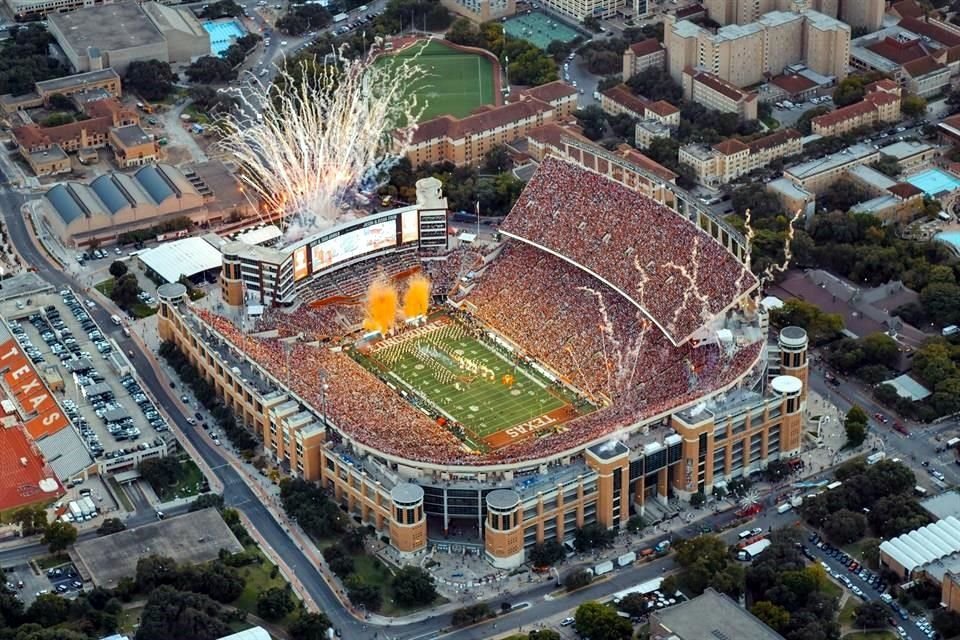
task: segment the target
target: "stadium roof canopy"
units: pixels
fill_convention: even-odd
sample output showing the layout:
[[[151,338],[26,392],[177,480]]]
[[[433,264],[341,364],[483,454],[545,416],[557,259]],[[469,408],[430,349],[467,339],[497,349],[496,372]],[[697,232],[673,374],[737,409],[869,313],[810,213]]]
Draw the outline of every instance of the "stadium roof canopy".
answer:
[[[908,572],[938,560],[960,552],[960,520],[952,516],[948,517],[884,542],[880,546],[880,551],[894,560]]]
[[[220,268],[222,263],[222,254],[202,237],[191,237],[166,243],[143,253],[139,257],[144,264],[158,274],[168,282],[176,282],[183,276],[190,278],[210,270]]]

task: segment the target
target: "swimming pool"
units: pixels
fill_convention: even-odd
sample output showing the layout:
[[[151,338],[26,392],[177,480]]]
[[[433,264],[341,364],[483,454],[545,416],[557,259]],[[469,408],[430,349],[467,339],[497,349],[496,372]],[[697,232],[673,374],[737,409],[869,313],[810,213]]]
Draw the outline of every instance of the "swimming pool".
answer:
[[[208,33],[210,37],[210,41],[211,51],[213,55],[220,56],[239,38],[246,35],[246,31],[238,20],[232,19],[227,20],[215,21],[208,21],[203,23],[203,27]]]
[[[934,197],[942,193],[952,191],[960,187],[960,179],[950,173],[934,168],[932,168],[915,175],[907,179],[907,182],[924,191],[926,195]]]
[[[935,235],[935,239],[948,244],[951,245],[955,252],[960,253],[960,230],[954,230],[948,231],[941,232]]]

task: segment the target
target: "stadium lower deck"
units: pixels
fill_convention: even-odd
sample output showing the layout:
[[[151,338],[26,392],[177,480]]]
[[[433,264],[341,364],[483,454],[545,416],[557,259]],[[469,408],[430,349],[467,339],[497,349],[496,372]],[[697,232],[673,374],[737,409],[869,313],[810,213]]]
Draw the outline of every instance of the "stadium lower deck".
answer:
[[[497,449],[521,440],[557,430],[567,421],[590,412],[595,408],[576,391],[551,380],[535,368],[542,365],[522,357],[491,339],[489,331],[475,325],[471,326],[445,312],[437,312],[420,326],[407,328],[390,337],[359,343],[349,351],[351,356],[388,385],[398,389],[413,404],[458,435],[474,450]]]

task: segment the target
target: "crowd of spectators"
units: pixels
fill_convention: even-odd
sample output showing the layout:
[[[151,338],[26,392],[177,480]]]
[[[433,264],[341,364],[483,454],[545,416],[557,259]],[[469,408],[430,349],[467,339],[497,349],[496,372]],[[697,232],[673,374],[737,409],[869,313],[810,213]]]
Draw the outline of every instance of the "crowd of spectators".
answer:
[[[246,337],[228,319],[198,308],[197,315],[236,347],[243,345],[249,357],[280,381],[289,379],[290,389],[317,409],[325,405],[328,418],[349,439],[383,452],[418,461],[445,464],[503,464],[548,456],[601,438],[617,430],[670,411],[709,392],[734,382],[759,357],[761,344],[755,342],[728,355],[716,345],[675,347],[624,298],[565,261],[519,242],[510,242],[467,297],[477,318],[578,386],[610,398],[613,404],[564,424],[558,432],[489,452],[470,451],[452,432],[421,412],[342,351],[295,340],[285,348],[279,338]],[[289,323],[313,316],[305,312],[286,317],[281,336],[300,334],[309,340],[310,332]],[[297,376],[289,377],[284,372],[287,362],[297,362]],[[329,386],[322,398],[321,379]]]
[[[318,305],[302,304],[292,311],[269,307],[257,322],[256,331],[261,332],[276,330],[281,338],[299,336],[308,341],[324,341],[338,338],[360,325],[362,312],[359,305],[337,304],[332,302]]]
[[[630,297],[677,343],[684,341],[709,320],[729,307],[737,298],[757,285],[757,279],[720,244],[679,214],[651,199],[605,177],[551,156],[544,160],[501,226],[501,230],[551,250],[594,272]]]

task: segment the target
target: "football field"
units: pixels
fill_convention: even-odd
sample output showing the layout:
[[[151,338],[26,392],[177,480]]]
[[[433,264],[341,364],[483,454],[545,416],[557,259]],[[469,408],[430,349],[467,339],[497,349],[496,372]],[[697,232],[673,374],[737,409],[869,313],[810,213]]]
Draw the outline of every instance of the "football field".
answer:
[[[413,56],[420,52],[416,62],[426,75],[407,89],[407,95],[417,95],[419,107],[426,103],[426,107],[419,121],[423,121],[442,115],[464,117],[479,106],[495,103],[492,62],[483,56],[454,50],[432,39],[426,46],[416,44],[392,56],[383,56],[376,64],[389,64],[390,59]]]
[[[567,398],[545,378],[525,367],[515,365],[507,355],[473,337],[466,328],[447,316],[440,316],[426,325],[378,342],[370,349],[352,350],[352,354],[364,365],[379,372],[396,385],[423,398],[427,407],[464,426],[468,441],[496,448],[533,435],[539,430],[556,425],[577,415]]]

